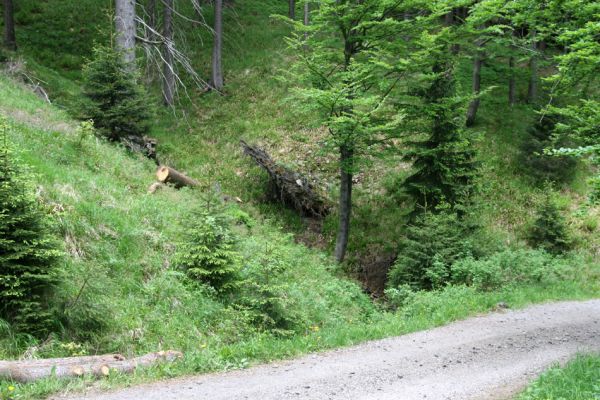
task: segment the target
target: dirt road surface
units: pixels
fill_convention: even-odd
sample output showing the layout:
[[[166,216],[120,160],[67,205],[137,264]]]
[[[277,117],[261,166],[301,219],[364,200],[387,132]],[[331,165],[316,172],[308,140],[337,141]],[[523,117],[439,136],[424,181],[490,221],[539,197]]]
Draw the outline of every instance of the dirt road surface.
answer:
[[[540,305],[517,311],[505,311],[461,321],[439,328],[398,337],[369,342],[353,347],[311,355],[294,360],[259,366],[244,370],[182,378],[102,393],[92,392],[54,399],[117,400],[277,400],[290,399],[313,400],[403,400],[430,399],[483,400],[508,398],[554,362],[564,362],[579,352],[600,351],[600,299],[583,302],[565,302]]]

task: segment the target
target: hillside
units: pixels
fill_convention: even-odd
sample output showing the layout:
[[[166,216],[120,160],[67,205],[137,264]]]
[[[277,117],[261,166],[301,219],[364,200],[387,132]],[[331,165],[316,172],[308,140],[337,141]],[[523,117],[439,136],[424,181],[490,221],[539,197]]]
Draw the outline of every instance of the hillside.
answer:
[[[313,113],[297,109],[290,99],[290,83],[280,79],[295,58],[284,40],[291,28],[272,15],[286,13],[286,4],[273,0],[231,2],[224,13],[226,30],[224,57],[226,88],[223,94],[207,92],[187,80],[175,109],[161,106],[157,78],[144,80],[156,107],[149,136],[157,138],[160,162],[179,169],[200,182],[199,189],[166,187],[150,195],[147,188],[156,180],[154,162],[98,137],[77,119],[82,84],[81,67],[92,54],[92,47],[109,38],[107,7],[94,0],[38,2],[26,0],[16,10],[19,52],[10,54],[0,77],[0,114],[9,120],[8,143],[32,172],[38,198],[51,222],[64,254],[58,268],[58,284],[49,300],[57,322],[47,339],[16,332],[0,318],[0,359],[63,357],[82,354],[123,353],[126,357],[170,348],[184,352],[183,361],[139,371],[129,376],[116,374],[97,383],[88,378],[64,383],[54,378],[16,387],[19,398],[40,398],[51,393],[96,385],[100,388],[200,372],[243,368],[252,364],[419,330],[494,309],[501,302],[512,308],[550,300],[591,298],[600,294],[600,207],[587,201],[590,190],[586,181],[594,167],[578,160],[571,176],[550,189],[523,166],[523,148],[536,117],[531,105],[522,102],[512,107],[506,103],[505,72],[501,67],[483,68],[483,81],[486,87],[476,125],[466,130],[476,136],[479,188],[471,211],[482,228],[474,242],[481,254],[471,254],[459,263],[468,276],[426,291],[398,285],[385,293],[387,274],[407,233],[410,211],[397,188],[412,169],[400,153],[370,156],[355,177],[353,218],[347,260],[337,265],[332,258],[337,222],[336,210],[322,220],[306,218],[268,198],[268,176],[241,153],[240,139],[264,147],[278,162],[312,177],[333,205],[338,194],[337,157],[322,150],[328,134]],[[176,253],[190,237],[187,231],[200,215],[226,219],[240,264],[241,284],[236,293],[223,297],[215,289],[190,279],[177,265]],[[527,235],[550,190],[574,240],[572,249],[559,257],[528,245]],[[195,68],[207,79],[210,67],[210,33],[190,22],[180,28]],[[458,87],[469,88],[471,59],[463,59],[458,68]],[[39,98],[25,82],[36,81],[48,92],[52,105]],[[518,74],[519,97],[525,97],[528,76]],[[205,16],[208,26],[212,24],[209,6]],[[187,5],[180,12],[191,13]]]

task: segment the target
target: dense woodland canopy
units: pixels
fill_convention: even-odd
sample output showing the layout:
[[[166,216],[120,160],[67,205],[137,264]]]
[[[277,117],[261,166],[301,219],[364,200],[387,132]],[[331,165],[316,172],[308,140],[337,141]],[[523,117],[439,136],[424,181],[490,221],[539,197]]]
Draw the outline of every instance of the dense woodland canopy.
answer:
[[[3,0],[3,33],[0,114],[0,357],[17,357],[29,350],[42,357],[107,352],[140,353],[170,347],[190,354],[177,373],[215,369],[397,333],[411,324],[434,324],[489,307],[496,300],[532,301],[583,296],[597,289],[600,205],[600,3],[589,0],[360,0],[164,0],[66,1]],[[170,174],[150,188],[157,163]],[[458,307],[465,298],[475,299],[468,309]],[[276,347],[285,339],[289,348]]]

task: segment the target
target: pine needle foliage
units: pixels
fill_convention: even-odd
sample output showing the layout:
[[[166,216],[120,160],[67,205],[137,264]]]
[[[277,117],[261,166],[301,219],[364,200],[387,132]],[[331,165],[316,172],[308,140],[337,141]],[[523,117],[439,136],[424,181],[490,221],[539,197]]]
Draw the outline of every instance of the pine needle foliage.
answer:
[[[464,212],[475,190],[474,182],[477,172],[474,146],[464,132],[463,100],[456,96],[454,64],[450,62],[439,62],[434,65],[431,86],[423,93],[424,109],[430,121],[430,133],[425,140],[412,142],[411,150],[406,154],[406,160],[412,161],[415,172],[403,182],[404,191],[415,201],[415,215],[424,211],[435,210],[442,202]]]
[[[61,254],[56,243],[51,236],[49,222],[37,200],[27,172],[19,163],[7,145],[7,134],[10,127],[6,119],[0,117],[0,317],[10,323],[16,331],[28,333],[40,337],[46,335],[52,328],[54,319],[48,300],[56,278],[56,266]]]
[[[219,294],[229,293],[238,286],[239,282],[238,274],[240,269],[241,259],[236,249],[236,239],[229,227],[227,219],[221,215],[211,215],[203,211],[194,213],[188,219],[189,225],[183,232],[185,239],[179,244],[176,256],[176,265],[185,271],[188,277],[194,280],[208,285],[215,289]]]
[[[93,58],[83,67],[83,89],[84,99],[81,105],[81,112],[83,119],[91,119],[99,133],[110,140],[115,141],[128,136],[142,136],[148,132],[150,127],[151,110],[148,97],[144,89],[138,82],[137,75],[126,68],[119,53],[110,47],[100,46],[93,49]]]
[[[571,241],[565,217],[561,213],[552,195],[548,193],[543,202],[537,211],[537,216],[530,230],[528,240],[530,245],[536,248],[540,248],[554,254],[560,254],[569,250],[573,246]]]

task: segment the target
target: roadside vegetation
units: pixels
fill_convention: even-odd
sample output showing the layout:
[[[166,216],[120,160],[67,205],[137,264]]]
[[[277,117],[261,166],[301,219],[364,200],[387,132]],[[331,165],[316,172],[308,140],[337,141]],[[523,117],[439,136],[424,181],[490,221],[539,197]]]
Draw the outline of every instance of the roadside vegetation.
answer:
[[[21,271],[33,262],[15,246],[22,242],[0,226],[0,254],[0,284],[9,302],[28,300],[28,314],[15,315],[13,306],[0,305],[0,359],[41,358],[110,353],[132,356],[170,348],[184,353],[183,360],[97,381],[86,378],[63,381],[50,378],[26,385],[0,380],[0,399],[37,399],[58,391],[77,390],[92,385],[103,388],[187,374],[243,368],[253,364],[429,328],[497,308],[500,302],[513,309],[537,302],[597,297],[600,292],[600,208],[593,195],[595,166],[565,149],[576,146],[567,140],[559,143],[565,150],[554,158],[542,153],[555,144],[555,128],[567,129],[567,117],[559,109],[549,124],[539,124],[539,107],[524,101],[529,75],[520,68],[515,74],[519,102],[508,104],[505,67],[483,68],[484,90],[475,126],[465,127],[462,116],[470,100],[471,59],[450,60],[443,44],[459,33],[425,42],[437,50],[410,67],[450,70],[452,77],[430,74],[417,82],[403,115],[416,122],[406,130],[432,133],[392,138],[384,147],[370,148],[375,136],[349,142],[348,121],[316,111],[312,104],[295,105],[299,95],[308,101],[335,97],[335,89],[324,94],[304,85],[317,79],[308,72],[295,82],[285,73],[302,67],[296,58],[305,45],[302,27],[296,27],[296,54],[285,41],[293,28],[274,14],[286,14],[284,2],[272,0],[240,1],[226,7],[224,39],[225,88],[222,93],[202,90],[190,79],[175,108],[162,107],[157,72],[145,65],[139,85],[109,44],[109,7],[93,0],[40,2],[23,0],[16,12],[19,52],[3,55],[4,72],[0,76],[0,163],[9,161],[12,169],[4,169],[0,182],[0,222],[18,211],[33,228],[35,265],[44,269],[30,287],[21,284]],[[268,177],[240,152],[239,140],[260,144],[281,164],[310,176],[333,205],[339,196],[339,150],[351,147],[362,153],[351,169],[352,219],[346,222],[335,209],[321,220],[308,218],[270,199]],[[156,168],[154,160],[128,150],[119,140],[127,135],[156,137],[160,162],[182,171],[199,182],[198,187],[177,189],[169,185],[149,194]],[[188,21],[184,28],[191,61],[208,81],[211,34]],[[336,77],[338,86],[363,75],[389,77],[384,58],[402,48],[387,48],[370,63]],[[367,123],[363,115],[352,116],[363,130],[401,129],[391,105]],[[373,107],[372,98],[351,98],[340,109]],[[323,13],[311,29],[327,31],[334,14]],[[339,252],[340,224],[351,226],[343,257]],[[44,86],[53,104],[48,104],[31,90],[31,80]],[[522,396],[528,396],[560,373],[551,371]],[[317,41],[318,57],[331,62],[330,47]],[[571,366],[594,364],[594,358],[579,358]],[[206,24],[212,25],[211,7],[205,7]],[[184,5],[179,12],[192,15],[193,9]],[[405,153],[392,149],[405,144]]]

